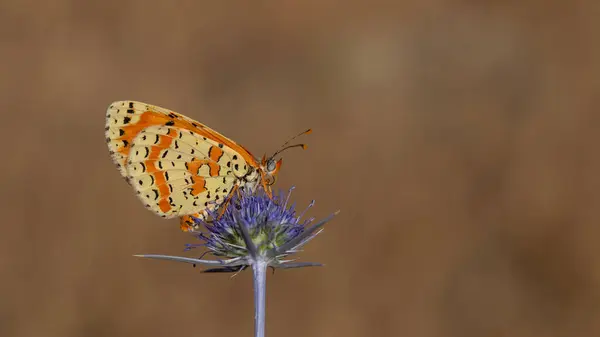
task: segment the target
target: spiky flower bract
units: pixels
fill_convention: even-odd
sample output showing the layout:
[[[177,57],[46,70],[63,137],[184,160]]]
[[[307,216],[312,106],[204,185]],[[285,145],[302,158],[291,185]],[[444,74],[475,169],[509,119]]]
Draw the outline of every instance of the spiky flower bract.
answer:
[[[286,194],[281,192],[275,193],[271,199],[261,188],[252,192],[240,190],[233,194],[224,212],[216,210],[209,213],[208,221],[195,219],[200,230],[193,233],[203,243],[197,244],[187,244],[186,250],[201,247],[207,247],[208,251],[220,259],[212,260],[162,255],[138,255],[142,257],[161,259],[197,264],[202,264],[217,268],[206,270],[206,272],[232,272],[240,270],[260,262],[274,268],[294,268],[312,266],[321,266],[321,263],[303,262],[296,263],[291,260],[283,260],[288,256],[299,251],[301,247],[320,233],[324,224],[333,218],[338,212],[332,214],[323,220],[315,222],[313,217],[302,221],[303,214],[314,205],[314,201],[301,213],[297,214],[295,205],[290,204],[290,198],[293,188]]]

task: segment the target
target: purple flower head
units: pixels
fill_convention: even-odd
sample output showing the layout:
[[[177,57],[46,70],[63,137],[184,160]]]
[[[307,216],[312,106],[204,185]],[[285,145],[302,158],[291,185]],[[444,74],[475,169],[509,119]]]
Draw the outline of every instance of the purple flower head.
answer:
[[[305,212],[314,205],[314,200],[301,214],[297,214],[295,206],[289,204],[292,187],[287,194],[280,192],[274,194],[271,200],[262,188],[252,192],[247,190],[234,193],[225,211],[221,215],[220,210],[209,212],[208,220],[196,219],[197,225],[207,230],[196,234],[197,238],[204,242],[200,245],[188,245],[188,249],[204,245],[214,256],[230,258],[223,263],[224,268],[212,269],[208,271],[235,271],[252,264],[257,260],[266,261],[270,267],[287,268],[320,265],[315,263],[292,263],[282,258],[296,252],[305,244],[321,232],[322,226],[334,216],[337,212],[313,225],[314,217],[306,220],[301,219]]]

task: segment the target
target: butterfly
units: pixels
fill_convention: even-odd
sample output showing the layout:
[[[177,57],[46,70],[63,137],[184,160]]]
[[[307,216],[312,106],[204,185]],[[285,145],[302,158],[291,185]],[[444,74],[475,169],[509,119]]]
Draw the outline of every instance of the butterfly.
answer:
[[[207,219],[209,211],[213,211],[221,207],[220,212],[224,211],[231,197],[239,189],[253,191],[262,186],[268,196],[272,198],[271,187],[275,182],[283,160],[274,157],[287,149],[295,147],[307,148],[305,144],[288,145],[291,140],[301,135],[311,133],[311,128],[286,141],[281,148],[268,158],[265,154],[260,160],[253,156],[246,148],[205,125],[173,111],[157,106],[135,101],[115,101],[108,107],[106,115],[105,135],[110,154],[120,173],[134,189],[145,207],[164,218],[180,217],[180,228],[184,231],[193,231],[198,229],[193,218]]]

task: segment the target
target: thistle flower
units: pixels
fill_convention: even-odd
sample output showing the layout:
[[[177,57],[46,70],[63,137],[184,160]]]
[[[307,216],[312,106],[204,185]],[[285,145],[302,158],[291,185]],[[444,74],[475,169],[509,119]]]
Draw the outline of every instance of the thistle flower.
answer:
[[[314,201],[298,216],[294,205],[288,205],[293,187],[287,194],[279,193],[274,195],[272,199],[261,189],[254,191],[240,191],[232,196],[228,206],[222,215],[218,210],[209,213],[209,221],[196,219],[197,224],[207,230],[192,233],[203,243],[186,245],[186,250],[205,246],[214,256],[227,259],[208,260],[204,259],[162,255],[136,255],[142,257],[206,265],[213,267],[204,272],[238,272],[249,266],[253,269],[255,308],[255,336],[264,336],[266,273],[267,267],[278,268],[295,268],[321,265],[320,263],[306,262],[296,262],[285,258],[299,251],[308,242],[321,232],[325,223],[332,219],[339,211],[314,224],[314,218],[302,220],[303,215],[314,205]]]
[[[206,229],[206,232],[192,232],[203,244],[187,244],[185,251],[200,247],[206,247],[214,256],[229,258],[225,260],[206,260],[191,258],[182,258],[160,255],[137,255],[141,257],[165,259],[196,264],[203,264],[211,266],[223,266],[219,269],[209,269],[208,272],[221,271],[236,271],[252,264],[259,260],[266,262],[268,267],[279,268],[295,268],[309,266],[322,266],[318,263],[295,263],[284,258],[299,251],[301,247],[320,233],[324,224],[333,218],[338,212],[332,214],[326,218],[313,224],[314,218],[302,220],[303,215],[314,205],[314,199],[303,212],[298,215],[294,204],[288,206],[293,186],[286,195],[280,192],[273,195],[271,200],[261,188],[255,192],[245,191],[240,191],[231,198],[230,203],[222,216],[217,209],[209,213],[209,221],[196,219],[197,224]]]

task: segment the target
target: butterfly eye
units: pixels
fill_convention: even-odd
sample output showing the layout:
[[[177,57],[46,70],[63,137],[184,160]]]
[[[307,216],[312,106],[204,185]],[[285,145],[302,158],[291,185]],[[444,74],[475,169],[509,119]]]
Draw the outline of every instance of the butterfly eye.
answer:
[[[273,159],[269,159],[266,166],[267,172],[273,172],[276,168],[276,163]]]

